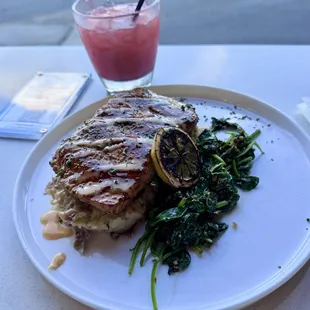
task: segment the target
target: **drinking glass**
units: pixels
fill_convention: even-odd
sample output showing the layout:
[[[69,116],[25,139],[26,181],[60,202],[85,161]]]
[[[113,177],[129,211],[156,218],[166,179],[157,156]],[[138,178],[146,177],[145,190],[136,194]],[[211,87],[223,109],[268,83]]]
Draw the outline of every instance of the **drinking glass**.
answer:
[[[137,12],[134,11],[138,3],[131,0],[77,0],[72,7],[73,14],[80,36],[95,69],[103,83],[109,93],[133,89],[137,87],[144,87],[151,85],[156,58],[159,34],[159,22],[160,0],[145,0],[141,10]]]

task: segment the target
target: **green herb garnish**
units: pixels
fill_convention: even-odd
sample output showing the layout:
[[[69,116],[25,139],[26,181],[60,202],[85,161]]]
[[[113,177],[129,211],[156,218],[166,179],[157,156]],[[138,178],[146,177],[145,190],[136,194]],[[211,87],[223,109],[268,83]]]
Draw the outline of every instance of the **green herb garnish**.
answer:
[[[58,177],[62,177],[64,173],[64,171],[65,170],[62,169],[58,170],[56,177],[57,176]]]

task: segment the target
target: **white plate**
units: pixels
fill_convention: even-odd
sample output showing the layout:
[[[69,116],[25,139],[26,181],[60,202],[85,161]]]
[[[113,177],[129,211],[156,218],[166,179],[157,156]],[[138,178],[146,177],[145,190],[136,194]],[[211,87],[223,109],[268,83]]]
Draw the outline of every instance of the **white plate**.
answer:
[[[217,309],[239,309],[256,301],[274,290],[295,274],[309,258],[310,249],[307,217],[310,217],[309,203],[310,199],[310,141],[301,129],[290,119],[275,109],[257,100],[232,92],[208,87],[190,86],[165,86],[152,88],[157,92],[168,96],[201,98],[195,101],[200,118],[200,125],[205,125],[204,116],[234,116],[232,110],[239,115],[247,115],[252,118],[240,121],[249,132],[254,131],[253,127],[261,128],[262,134],[258,140],[266,154],[257,158],[252,173],[260,177],[260,183],[257,189],[249,193],[241,193],[241,198],[237,208],[223,219],[228,225],[235,221],[239,227],[235,230],[230,228],[212,249],[204,254],[203,259],[192,255],[192,263],[186,272],[173,276],[168,276],[166,267],[162,265],[157,276],[157,296],[160,309],[180,310]],[[42,275],[56,287],[73,298],[94,308],[132,310],[151,309],[150,286],[151,260],[143,269],[137,265],[131,278],[127,273],[130,254],[129,249],[133,247],[139,234],[131,239],[124,237],[116,241],[102,235],[97,237],[90,252],[84,256],[79,255],[71,246],[72,239],[52,241],[43,240],[40,216],[50,208],[49,197],[43,194],[45,186],[53,175],[48,163],[60,140],[70,131],[85,120],[92,116],[101,103],[97,102],[70,116],[41,140],[28,158],[19,176],[15,189],[13,210],[16,228],[23,247],[33,263]],[[53,255],[59,252],[66,252],[67,261],[57,271],[49,271],[47,267]],[[240,107],[237,111],[233,105]]]

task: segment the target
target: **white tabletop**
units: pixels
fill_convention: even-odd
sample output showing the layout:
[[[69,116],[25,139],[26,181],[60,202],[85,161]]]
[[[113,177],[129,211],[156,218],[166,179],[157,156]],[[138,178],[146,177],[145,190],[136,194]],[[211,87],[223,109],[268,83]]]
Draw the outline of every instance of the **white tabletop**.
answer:
[[[310,97],[310,46],[160,46],[153,84],[198,84],[230,89],[250,95],[277,107],[292,116],[302,97]],[[61,293],[42,278],[29,261],[20,244],[13,225],[11,210],[13,189],[19,171],[23,162],[35,144],[35,142],[17,140],[0,139],[0,225],[1,229],[0,240],[0,309],[21,310],[25,309],[38,310],[48,310],[69,309],[82,310],[89,309]],[[97,78],[83,47],[8,47],[0,49],[0,103],[10,99],[37,71],[84,72],[93,73],[93,80],[72,111],[75,111],[105,96],[105,90]],[[248,307],[247,310],[310,310],[310,273],[307,265],[298,274],[282,287],[255,305]]]

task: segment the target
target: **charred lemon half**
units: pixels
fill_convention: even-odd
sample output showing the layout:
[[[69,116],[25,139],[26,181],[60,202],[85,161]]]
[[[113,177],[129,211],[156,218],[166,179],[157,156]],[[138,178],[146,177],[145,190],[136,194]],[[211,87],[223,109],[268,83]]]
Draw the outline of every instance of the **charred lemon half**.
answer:
[[[199,176],[200,162],[198,149],[194,142],[188,134],[177,128],[169,127],[160,129],[155,136],[151,151],[151,155],[156,172],[164,182],[176,188],[183,187],[190,187],[196,182]]]

